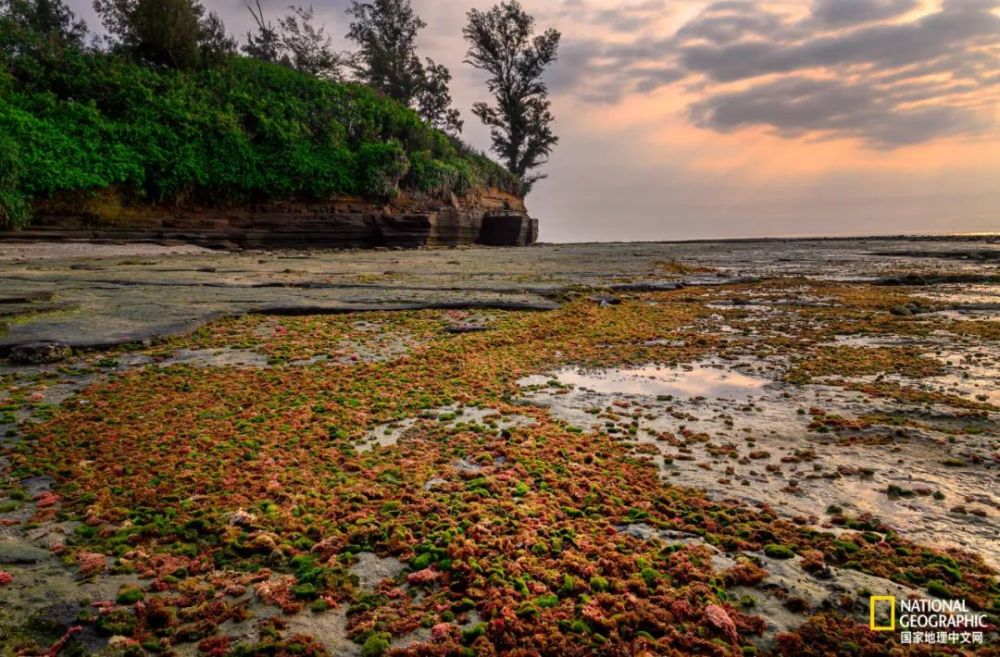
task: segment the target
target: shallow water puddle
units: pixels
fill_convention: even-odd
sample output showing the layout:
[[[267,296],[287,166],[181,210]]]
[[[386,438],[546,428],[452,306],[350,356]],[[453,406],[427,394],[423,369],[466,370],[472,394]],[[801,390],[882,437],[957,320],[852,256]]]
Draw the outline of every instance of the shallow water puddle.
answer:
[[[534,424],[534,419],[520,415],[503,415],[487,407],[448,406],[424,411],[421,417],[426,420],[433,420],[453,428],[467,427],[488,429],[494,434],[514,428]],[[398,444],[407,432],[416,426],[420,418],[413,417],[378,426],[369,431],[365,435],[354,447],[360,453],[365,453],[377,447],[390,448]]]
[[[543,386],[553,381],[602,394],[622,394],[666,396],[688,399],[701,397],[718,399],[745,398],[758,392],[772,382],[768,379],[757,377],[705,364],[682,367],[666,367],[654,365],[634,368],[597,370],[565,369],[557,371],[552,376],[536,375],[520,380],[519,384],[524,387]]]
[[[945,407],[908,406],[827,385],[798,386],[780,382],[782,364],[768,360],[731,363],[742,371],[724,370],[722,361],[706,360],[684,369],[647,367],[630,369],[590,371],[569,369],[521,380],[523,402],[548,409],[555,417],[585,431],[606,432],[635,447],[637,457],[656,463],[667,482],[706,491],[713,498],[738,500],[751,505],[767,504],[786,516],[835,532],[828,506],[837,504],[850,516],[870,514],[919,541],[972,549],[994,564],[1000,563],[995,541],[1000,505],[995,490],[997,442],[994,415],[976,416]],[[856,428],[840,427],[829,417],[851,418],[897,416],[905,423],[860,422]],[[916,420],[917,426],[906,426],[907,417]]]

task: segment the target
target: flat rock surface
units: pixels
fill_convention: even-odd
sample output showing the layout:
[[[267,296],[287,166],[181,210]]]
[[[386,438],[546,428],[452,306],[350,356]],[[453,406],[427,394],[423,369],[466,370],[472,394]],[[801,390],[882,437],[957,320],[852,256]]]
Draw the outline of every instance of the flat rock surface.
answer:
[[[935,257],[919,257],[919,266],[930,274],[945,271],[950,275],[998,276],[997,260],[971,259],[967,255],[1000,249],[989,240],[879,240],[788,240],[682,243],[543,245],[527,248],[471,248],[399,251],[354,251],[217,253],[190,246],[123,245],[65,242],[52,244],[16,243],[0,244],[0,307],[18,302],[17,314],[0,316],[0,350],[31,342],[54,341],[74,347],[103,347],[186,333],[217,317],[254,312],[281,314],[318,314],[363,310],[442,308],[552,309],[570,289],[633,290],[667,288],[681,282],[701,284],[747,278],[796,275],[825,278],[891,278],[905,261],[912,273],[915,249]]]
[[[28,544],[0,538],[0,564],[14,564],[35,563],[43,560],[49,557],[49,552],[32,546]]]

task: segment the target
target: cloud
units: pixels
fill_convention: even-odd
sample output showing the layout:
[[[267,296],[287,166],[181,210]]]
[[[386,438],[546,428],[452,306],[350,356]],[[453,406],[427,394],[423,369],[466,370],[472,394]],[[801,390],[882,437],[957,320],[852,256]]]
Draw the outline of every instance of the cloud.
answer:
[[[702,40],[717,46],[741,42],[747,38],[764,39],[782,35],[787,36],[789,27],[781,15],[760,8],[756,3],[749,0],[720,1],[710,5],[697,16],[679,29],[676,36],[679,41],[685,42]]]
[[[814,0],[811,10],[812,16],[818,21],[825,24],[834,26],[857,25],[899,16],[917,8],[920,4],[915,0]]]
[[[945,9],[910,22],[872,25],[837,34],[820,34],[803,39],[799,38],[799,25],[790,25],[787,30],[772,30],[766,39],[744,39],[724,45],[682,43],[678,49],[680,59],[688,70],[705,75],[717,81],[732,81],[775,73],[783,73],[815,67],[832,68],[865,65],[875,68],[899,67],[933,59],[955,52],[973,52],[979,46],[1000,45],[1000,18],[985,10]]]
[[[595,25],[612,32],[633,33],[646,27],[654,21],[670,13],[672,4],[664,0],[639,0],[635,2],[621,4],[612,9],[603,7],[595,7],[585,0],[564,0],[559,8],[552,16],[554,18]]]
[[[881,149],[920,143],[943,137],[979,132],[991,126],[983,117],[995,106],[1000,84],[1000,17],[995,12],[998,0],[945,0],[934,11],[919,13],[917,0],[814,0],[807,13],[781,11],[782,5],[751,0],[724,0],[710,4],[666,38],[642,36],[627,42],[587,43],[586,60],[558,89],[575,93],[583,100],[613,103],[632,93],[648,93],[680,82],[679,92],[696,90],[697,97],[690,103],[689,116],[700,127],[726,132],[752,126],[768,127],[781,136],[850,137]]]
[[[757,85],[742,91],[716,94],[694,104],[690,109],[691,118],[697,125],[725,132],[744,127],[759,125],[771,126],[780,134],[791,137],[805,135],[824,136],[850,136],[860,138],[879,148],[891,148],[925,142],[937,138],[965,132],[973,132],[984,128],[982,121],[972,112],[949,106],[921,106],[900,110],[901,104],[925,97],[934,91],[919,85],[892,93],[865,83],[851,84],[834,79],[820,79],[794,77]]]

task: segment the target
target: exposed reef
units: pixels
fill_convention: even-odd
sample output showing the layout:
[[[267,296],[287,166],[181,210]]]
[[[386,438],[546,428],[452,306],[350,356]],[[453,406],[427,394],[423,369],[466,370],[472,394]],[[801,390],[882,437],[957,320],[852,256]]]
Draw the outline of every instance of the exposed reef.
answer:
[[[800,242],[782,254],[773,244],[540,246],[536,248],[240,254],[128,252],[91,259],[24,260],[0,245],[0,275],[9,343],[59,334],[82,345],[143,332],[156,340],[99,351],[21,344],[18,364],[0,364],[0,655],[272,657],[518,655],[550,657],[685,655],[794,657],[995,656],[1000,606],[997,476],[1000,459],[1000,291],[995,284],[878,285],[886,277],[983,276],[989,263],[865,256],[858,242]],[[929,650],[869,629],[869,595],[924,600],[963,600],[984,625],[978,643],[950,637]],[[163,328],[185,319],[203,326],[190,335],[168,336]]]

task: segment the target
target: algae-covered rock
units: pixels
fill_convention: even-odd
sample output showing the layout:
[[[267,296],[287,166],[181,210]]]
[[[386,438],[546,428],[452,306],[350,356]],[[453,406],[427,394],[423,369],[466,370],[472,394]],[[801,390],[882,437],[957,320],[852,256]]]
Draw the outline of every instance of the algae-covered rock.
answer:
[[[35,365],[57,363],[71,356],[71,350],[67,345],[56,342],[40,341],[17,345],[10,349],[9,360],[16,364]]]

